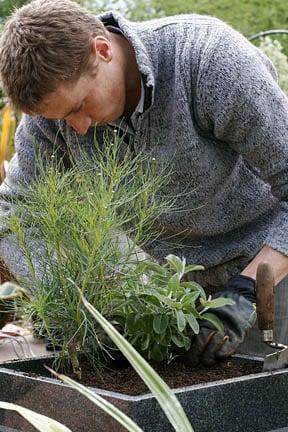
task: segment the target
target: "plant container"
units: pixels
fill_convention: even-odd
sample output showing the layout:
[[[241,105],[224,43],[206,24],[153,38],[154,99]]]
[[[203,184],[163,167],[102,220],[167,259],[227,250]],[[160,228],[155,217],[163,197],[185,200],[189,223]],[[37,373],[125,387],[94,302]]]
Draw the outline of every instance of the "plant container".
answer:
[[[222,380],[180,388],[174,390],[178,398],[190,420],[195,432],[267,432],[280,432],[288,431],[288,369],[283,369],[278,371],[257,373],[235,378]],[[49,372],[45,369],[44,364],[52,367],[53,357],[44,357],[0,363],[0,400],[15,403],[55,419],[68,427],[74,432],[121,432],[125,430],[115,421],[75,390],[53,378],[49,378]],[[164,413],[153,396],[148,393],[136,396],[93,388],[94,391],[114,404],[129,416],[146,432],[168,432],[174,430],[167,420]],[[35,432],[34,428],[25,420],[17,414],[10,411],[0,410],[0,432]],[[240,362],[253,362],[262,363],[263,359],[250,356],[238,355],[233,358]]]

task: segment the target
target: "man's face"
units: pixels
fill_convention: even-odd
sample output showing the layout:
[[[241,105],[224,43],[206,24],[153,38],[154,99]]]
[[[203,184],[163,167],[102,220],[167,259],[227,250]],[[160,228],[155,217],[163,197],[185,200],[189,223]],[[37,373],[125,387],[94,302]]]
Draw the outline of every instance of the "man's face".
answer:
[[[95,41],[93,54],[97,63],[96,74],[89,73],[83,75],[75,82],[66,82],[60,83],[56,91],[46,96],[40,105],[39,112],[42,116],[51,119],[65,119],[68,124],[78,133],[82,135],[86,133],[89,127],[114,121],[122,115],[125,109],[126,98],[125,89],[125,79],[124,72],[116,52],[112,54],[112,47],[109,41],[102,37],[97,37]]]

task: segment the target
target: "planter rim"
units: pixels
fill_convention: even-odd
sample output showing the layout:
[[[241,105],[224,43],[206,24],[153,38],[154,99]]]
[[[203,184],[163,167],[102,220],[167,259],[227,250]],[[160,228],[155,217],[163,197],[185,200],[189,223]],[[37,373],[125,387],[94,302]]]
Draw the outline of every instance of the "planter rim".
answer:
[[[221,380],[211,381],[211,382],[176,388],[171,390],[176,394],[180,394],[188,391],[206,389],[210,387],[214,387],[227,385],[244,381],[248,381],[276,375],[287,374],[288,368],[270,372],[262,372],[246,375],[239,377],[229,378]],[[70,386],[54,378],[46,377],[41,375],[35,376],[29,374],[29,372],[25,372],[14,370],[10,368],[5,368],[5,364],[9,364],[9,365],[31,360],[36,361],[41,361],[53,358],[53,355],[44,355],[46,356],[41,356],[25,359],[0,362],[0,377],[2,373],[22,377],[30,380],[43,382],[60,385],[68,388]],[[102,396],[136,402],[141,400],[154,398],[153,394],[149,392],[134,396],[129,394],[121,393],[103,389],[97,387],[87,386],[92,391]],[[244,355],[236,355],[231,358],[237,358],[249,361],[263,361],[263,357],[259,357]]]

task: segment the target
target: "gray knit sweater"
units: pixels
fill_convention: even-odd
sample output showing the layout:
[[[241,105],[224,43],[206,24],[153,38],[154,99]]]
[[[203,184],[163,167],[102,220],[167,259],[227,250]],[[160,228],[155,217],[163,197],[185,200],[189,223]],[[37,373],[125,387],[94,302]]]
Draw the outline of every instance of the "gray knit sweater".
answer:
[[[151,255],[161,258],[172,252],[185,257],[188,262],[202,264],[207,267],[206,280],[219,277],[219,284],[233,273],[237,272],[266,244],[288,256],[288,100],[277,84],[275,71],[270,61],[241,35],[223,22],[210,17],[194,15],[185,15],[138,23],[131,23],[116,13],[108,12],[100,17],[106,25],[118,26],[134,48],[138,64],[145,86],[145,98],[144,111],[139,117],[133,139],[135,152],[145,151],[161,166],[169,165],[174,173],[164,193],[183,195],[179,199],[181,211],[164,215],[157,221],[168,235],[173,235],[182,248],[153,241],[148,248]],[[53,121],[38,117],[24,116],[16,134],[16,154],[11,162],[7,179],[0,189],[2,200],[1,204],[3,237],[0,243],[0,253],[14,274],[22,272],[22,262],[6,232],[5,217],[10,208],[7,198],[16,194],[22,181],[29,181],[33,176],[35,160],[33,146],[36,142],[41,152],[52,152],[55,142],[65,154],[68,147],[75,160],[80,156],[79,147],[91,151],[94,131],[90,129],[85,137],[79,136],[63,121]],[[96,129],[99,137],[103,132],[108,127]]]

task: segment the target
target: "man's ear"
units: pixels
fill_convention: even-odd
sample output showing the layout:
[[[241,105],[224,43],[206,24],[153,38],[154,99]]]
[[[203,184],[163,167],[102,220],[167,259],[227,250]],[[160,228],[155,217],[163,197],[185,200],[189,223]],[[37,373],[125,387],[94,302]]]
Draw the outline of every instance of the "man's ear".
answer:
[[[109,62],[112,58],[112,46],[110,41],[103,36],[97,36],[92,39],[91,44],[91,54],[97,57],[99,57],[103,60],[107,62]]]

